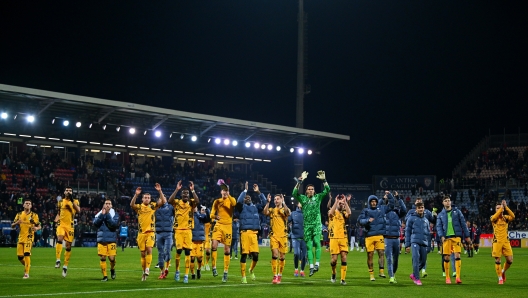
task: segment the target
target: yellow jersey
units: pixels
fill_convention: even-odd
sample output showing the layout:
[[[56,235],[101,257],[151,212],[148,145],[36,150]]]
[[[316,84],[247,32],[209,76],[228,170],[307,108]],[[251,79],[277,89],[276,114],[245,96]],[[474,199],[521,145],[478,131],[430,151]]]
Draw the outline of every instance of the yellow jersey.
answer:
[[[21,220],[19,227],[20,229],[18,239],[18,243],[32,243],[34,239],[34,232],[32,228],[40,225],[39,218],[37,214],[32,212],[28,213],[21,211],[15,217],[14,222]]]
[[[79,206],[79,202],[77,199],[71,200],[64,198],[62,200],[58,202],[59,216],[59,221],[57,225],[62,227],[74,229],[74,218],[76,214],[76,210],[73,206],[73,202],[75,202],[77,206]]]
[[[270,236],[273,236],[277,238],[287,237],[288,232],[287,229],[287,217],[284,208],[269,208],[270,224]]]
[[[158,208],[157,203],[152,202],[147,205],[141,204],[135,204],[133,207],[134,211],[138,214],[138,233],[144,233],[151,232],[155,231],[155,212]]]
[[[229,196],[226,198],[219,198],[214,201],[211,211],[211,216],[210,214],[211,219],[215,219],[217,215],[221,218],[215,222],[218,224],[227,225],[232,225],[233,214],[236,205],[236,201],[234,197]]]
[[[334,239],[336,239],[347,238],[346,219],[348,219],[349,215],[344,211],[342,212],[338,210],[336,210],[334,214],[334,215],[329,216],[330,221],[329,224],[329,238]]]
[[[497,211],[492,217],[491,215],[491,220],[493,227],[494,234],[493,237],[493,242],[499,242],[503,243],[505,242],[509,242],[508,231],[508,223],[514,220],[515,216],[513,212],[506,206],[505,210],[502,208]],[[508,214],[506,215],[503,214],[504,210]]]
[[[193,198],[186,202],[180,199],[175,199],[171,204],[174,208],[175,218],[173,228],[176,230],[188,230],[194,228],[194,207],[196,206],[196,202]]]

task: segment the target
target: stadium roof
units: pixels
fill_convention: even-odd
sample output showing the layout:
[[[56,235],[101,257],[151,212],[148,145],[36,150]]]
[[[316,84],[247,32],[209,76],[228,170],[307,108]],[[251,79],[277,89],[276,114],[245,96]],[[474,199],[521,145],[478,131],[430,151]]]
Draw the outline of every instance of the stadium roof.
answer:
[[[0,84],[0,112],[7,113],[6,119],[0,119],[0,141],[20,141],[36,144],[54,143],[74,147],[134,152],[141,151],[157,155],[208,153],[232,155],[270,160],[282,157],[289,153],[289,149],[310,149],[315,153],[334,141],[349,140],[350,136],[312,130],[188,112],[132,103],[48,91]],[[254,149],[255,143],[272,145],[272,150]],[[224,145],[225,139],[238,141],[238,146]],[[33,124],[27,121],[27,116],[35,116]],[[251,142],[251,148],[244,147],[246,142]],[[62,124],[65,119],[70,123],[67,127]],[[160,131],[161,137],[155,137],[155,131]],[[134,134],[129,133],[130,127],[136,130]],[[196,136],[198,141],[191,141],[191,136]],[[222,144],[215,144],[215,139],[220,139]],[[281,152],[276,152],[276,146],[281,146]],[[76,122],[81,122],[81,127],[76,127]]]

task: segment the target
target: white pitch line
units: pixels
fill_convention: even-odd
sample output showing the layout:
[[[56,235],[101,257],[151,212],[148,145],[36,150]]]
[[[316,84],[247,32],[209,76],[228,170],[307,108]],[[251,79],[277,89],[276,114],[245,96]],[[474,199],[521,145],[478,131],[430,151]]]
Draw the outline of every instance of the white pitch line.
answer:
[[[15,297],[26,297],[47,296],[72,295],[102,294],[107,293],[128,292],[151,291],[157,291],[162,290],[166,291],[184,289],[190,289],[213,288],[223,287],[246,286],[256,286],[261,284],[231,284],[227,285],[215,284],[217,285],[199,286],[172,287],[156,288],[149,288],[133,289],[115,290],[101,291],[79,292],[70,292],[39,294],[30,294],[12,295],[0,296],[0,298]]]

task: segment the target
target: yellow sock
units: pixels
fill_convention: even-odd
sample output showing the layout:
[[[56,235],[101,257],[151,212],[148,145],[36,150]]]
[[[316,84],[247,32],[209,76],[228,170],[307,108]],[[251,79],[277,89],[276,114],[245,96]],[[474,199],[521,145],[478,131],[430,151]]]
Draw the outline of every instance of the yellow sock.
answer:
[[[180,270],[180,266],[181,254],[176,254],[175,261],[175,270],[178,271]]]
[[[347,267],[346,265],[344,266],[342,265],[340,270],[341,276],[341,280],[346,280]]]
[[[285,260],[283,259],[284,260],[279,260],[279,264],[278,273],[280,275],[282,275],[285,265]]]
[[[100,266],[102,271],[103,277],[107,277],[107,265],[106,261],[100,261]]]
[[[146,261],[145,257],[141,257],[141,262],[142,270],[145,271],[146,267]]]
[[[250,266],[250,269],[248,269],[252,272],[256,266],[257,262],[253,260],[252,261],[252,262]]]
[[[63,247],[62,243],[57,243],[56,246],[56,260],[60,260],[61,259],[62,247]]]
[[[373,270],[374,269],[369,269],[369,273],[372,277],[374,275]]]
[[[496,262],[495,267],[496,273],[499,278],[502,278],[502,271],[500,262],[498,265]]]
[[[277,259],[272,259],[271,264],[272,272],[275,277],[277,274]]]
[[[240,263],[241,271],[241,276],[244,277],[246,276],[246,263]]]
[[[227,272],[229,268],[230,264],[230,256],[228,255],[224,255],[224,272]]]
[[[446,279],[449,279],[450,277],[450,262],[445,262],[444,260],[444,270],[446,275]]]
[[[190,266],[191,261],[190,263],[190,261],[191,257],[186,255],[185,256],[185,275],[188,275],[189,274]]]
[[[71,255],[71,249],[70,251],[66,250],[65,252],[64,265],[65,266],[67,267],[69,263]]]
[[[458,278],[460,278],[461,266],[461,260],[459,259],[457,260],[455,260],[456,276]]]
[[[212,251],[211,254],[211,260],[212,268],[216,268],[217,258],[217,251]]]
[[[384,269],[382,268],[379,269],[380,275],[384,275]]]
[[[24,267],[25,267],[24,269],[26,274],[29,274],[30,266],[30,256],[24,256]]]
[[[150,268],[150,266],[152,262],[152,256],[151,254],[147,254],[145,258],[146,262],[146,268]]]

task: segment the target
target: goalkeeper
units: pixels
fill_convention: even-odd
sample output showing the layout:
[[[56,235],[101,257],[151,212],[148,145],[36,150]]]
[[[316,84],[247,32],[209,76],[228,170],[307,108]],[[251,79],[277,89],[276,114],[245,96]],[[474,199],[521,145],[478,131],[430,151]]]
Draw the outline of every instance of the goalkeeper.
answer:
[[[322,180],[324,185],[324,189],[321,193],[315,194],[314,186],[311,184],[306,185],[305,195],[299,194],[299,189],[303,181],[308,177],[308,172],[304,171],[299,178],[294,178],[297,183],[291,195],[301,204],[303,213],[304,225],[304,237],[308,250],[308,259],[310,266],[310,271],[309,276],[311,276],[318,271],[321,254],[321,243],[320,238],[322,233],[320,205],[324,197],[326,197],[330,190],[330,188],[326,180],[325,173],[324,171],[318,171],[318,179]],[[314,242],[316,247],[315,256],[316,261],[314,267],[314,259],[313,250]]]

